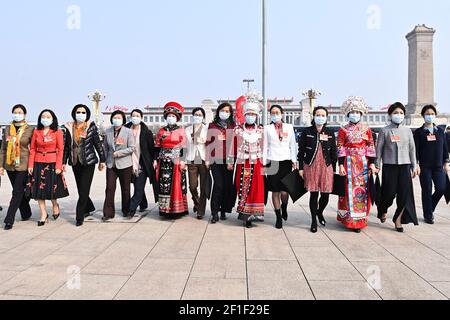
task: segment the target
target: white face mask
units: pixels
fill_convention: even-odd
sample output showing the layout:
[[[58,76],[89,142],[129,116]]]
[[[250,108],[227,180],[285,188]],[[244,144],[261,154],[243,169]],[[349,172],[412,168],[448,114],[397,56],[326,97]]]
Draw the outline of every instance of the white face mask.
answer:
[[[193,123],[196,124],[202,124],[203,122],[203,117],[201,116],[193,116]]]
[[[231,115],[230,113],[224,112],[219,112],[219,118],[223,121],[225,121],[229,119]]]
[[[174,116],[168,116],[166,120],[168,125],[175,125],[177,122],[177,118]]]
[[[131,120],[132,124],[136,126],[140,124],[142,119],[139,117],[132,117]]]
[[[116,127],[121,127],[123,124],[123,119],[113,119],[112,122],[113,126]]]
[[[14,122],[20,122],[24,121],[25,117],[24,114],[13,114],[12,117]]]

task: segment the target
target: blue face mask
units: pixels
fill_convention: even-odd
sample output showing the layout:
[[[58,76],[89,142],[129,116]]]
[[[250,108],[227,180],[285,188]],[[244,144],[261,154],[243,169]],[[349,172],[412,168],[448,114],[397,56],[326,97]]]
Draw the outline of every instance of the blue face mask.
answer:
[[[13,114],[12,117],[14,122],[20,122],[24,121],[25,117],[24,114]]]
[[[139,117],[132,117],[131,120],[132,124],[136,126],[140,124],[141,122],[141,118]]]
[[[256,123],[257,117],[252,115],[247,115],[245,116],[246,122],[246,123],[250,125],[254,125]]]
[[[358,113],[353,113],[351,114],[350,114],[348,118],[350,122],[354,124],[358,124],[361,120],[361,115]]]
[[[231,113],[223,112],[219,112],[219,118],[223,121],[225,121],[229,119],[231,115],[229,114]]]
[[[87,115],[85,114],[76,114],[76,121],[79,122],[85,122],[87,118]]]
[[[399,124],[403,123],[404,119],[405,119],[405,115],[401,114],[394,114],[391,116],[391,120],[394,124],[401,125]]]
[[[196,124],[202,124],[203,122],[203,117],[201,116],[194,116],[193,119],[193,123]]]
[[[273,115],[272,114],[271,119],[273,123],[277,123],[281,122],[283,117],[280,115]]]
[[[313,118],[315,119],[314,120],[315,124],[321,126],[326,124],[327,122],[327,117],[317,116]]]
[[[436,116],[434,115],[425,115],[424,118],[427,124],[431,124],[435,123],[436,119]]]
[[[52,125],[53,121],[53,119],[43,118],[42,117],[40,121],[41,123],[44,127],[50,127]]]
[[[113,118],[112,123],[114,127],[119,127],[123,125],[123,120],[121,119],[114,119]]]

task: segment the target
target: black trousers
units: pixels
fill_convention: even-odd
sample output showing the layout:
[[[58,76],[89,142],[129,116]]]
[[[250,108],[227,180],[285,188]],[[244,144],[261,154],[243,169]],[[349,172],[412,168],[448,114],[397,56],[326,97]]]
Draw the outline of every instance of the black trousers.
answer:
[[[231,213],[233,208],[236,197],[236,192],[233,181],[233,172],[227,169],[227,164],[213,164],[211,167],[214,184],[212,192],[211,203],[211,208],[212,214],[216,214],[220,212]]]
[[[425,219],[434,219],[434,212],[439,202],[445,194],[446,188],[446,174],[442,166],[436,168],[428,167],[422,167],[421,170],[420,181],[422,189],[422,199],[424,215]],[[433,194],[433,182],[435,187],[435,191]]]
[[[94,205],[90,197],[90,192],[94,175],[95,169],[95,165],[85,166],[79,164],[72,167],[73,170],[79,196],[76,208],[76,220],[82,222],[83,222],[86,214],[95,211]]]
[[[133,167],[123,169],[111,168],[113,169],[108,168],[107,171],[106,196],[103,211],[105,218],[115,218],[115,195],[117,183],[117,178],[119,178],[121,189],[122,199],[122,212],[125,216],[129,214],[130,206],[130,199],[131,197],[130,192],[131,186],[132,172]]]
[[[141,210],[144,210],[148,208],[148,201],[146,197],[145,191],[145,187],[146,183],[149,178],[145,171],[144,170],[140,172],[139,176],[135,177],[133,182],[134,186],[134,193],[130,203],[130,211],[132,212],[136,212],[139,205]]]
[[[397,209],[393,221],[395,222],[403,211],[402,220],[402,224],[406,224],[413,223],[418,226],[418,221],[416,211],[413,186],[411,174],[411,165],[388,165],[383,165],[381,195],[381,204],[378,208],[378,217],[381,218],[384,213],[387,213],[388,209],[393,205],[394,199],[396,199]]]
[[[29,219],[32,215],[31,209],[29,204],[30,200],[25,194],[26,186],[28,179],[28,172],[19,172],[7,171],[8,176],[10,180],[13,189],[12,196],[4,223],[7,224],[13,225],[15,221],[15,217],[18,209],[20,211],[22,219]]]

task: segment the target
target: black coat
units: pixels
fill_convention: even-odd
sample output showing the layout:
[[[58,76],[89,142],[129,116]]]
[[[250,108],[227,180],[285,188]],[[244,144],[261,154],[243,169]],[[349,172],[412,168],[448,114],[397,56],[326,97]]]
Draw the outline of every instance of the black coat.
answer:
[[[449,161],[449,153],[447,145],[445,132],[439,127],[435,127],[434,135],[435,135],[437,141],[429,142],[427,137],[432,134],[423,126],[414,132],[414,136],[416,148],[417,160],[421,167],[442,167],[445,163]]]
[[[91,122],[87,130],[86,137],[81,139],[81,161],[83,164],[88,166],[97,164],[99,161],[99,157],[101,163],[106,163],[106,158],[104,150],[96,124],[93,122]],[[72,123],[70,123],[65,125],[63,129],[64,141],[64,152],[63,163],[73,166],[72,151],[72,143],[73,139],[72,134]]]
[[[322,147],[322,149],[326,164],[328,166],[332,165],[335,169],[337,160],[337,149],[336,138],[333,132],[324,126],[321,132],[317,132],[315,125],[306,129],[302,134],[300,138],[299,145],[298,161],[299,161],[300,170],[303,170],[305,164],[311,166],[316,158],[317,152],[319,147]],[[321,133],[328,136],[328,141],[320,141],[320,137]]]
[[[447,132],[446,135],[447,147],[450,154],[450,132]]]
[[[157,153],[155,145],[154,136],[151,130],[143,123],[141,123],[141,128],[139,144],[140,142],[140,150],[141,154],[140,163],[143,169],[147,175],[150,179],[151,185],[152,183],[156,203],[158,200],[158,185],[156,179],[156,174],[153,165],[154,160],[156,160],[155,156]],[[132,123],[130,122],[124,127],[132,128]]]

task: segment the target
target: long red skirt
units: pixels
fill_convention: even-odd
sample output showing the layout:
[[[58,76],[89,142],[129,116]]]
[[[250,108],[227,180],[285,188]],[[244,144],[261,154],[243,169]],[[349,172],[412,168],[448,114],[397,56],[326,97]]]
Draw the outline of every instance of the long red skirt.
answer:
[[[245,221],[264,221],[264,198],[265,194],[264,177],[263,166],[261,160],[259,159],[252,165],[247,159],[244,164],[238,164],[236,170],[235,183],[236,181],[236,189],[238,197],[238,204],[237,211],[239,215],[239,219]]]

